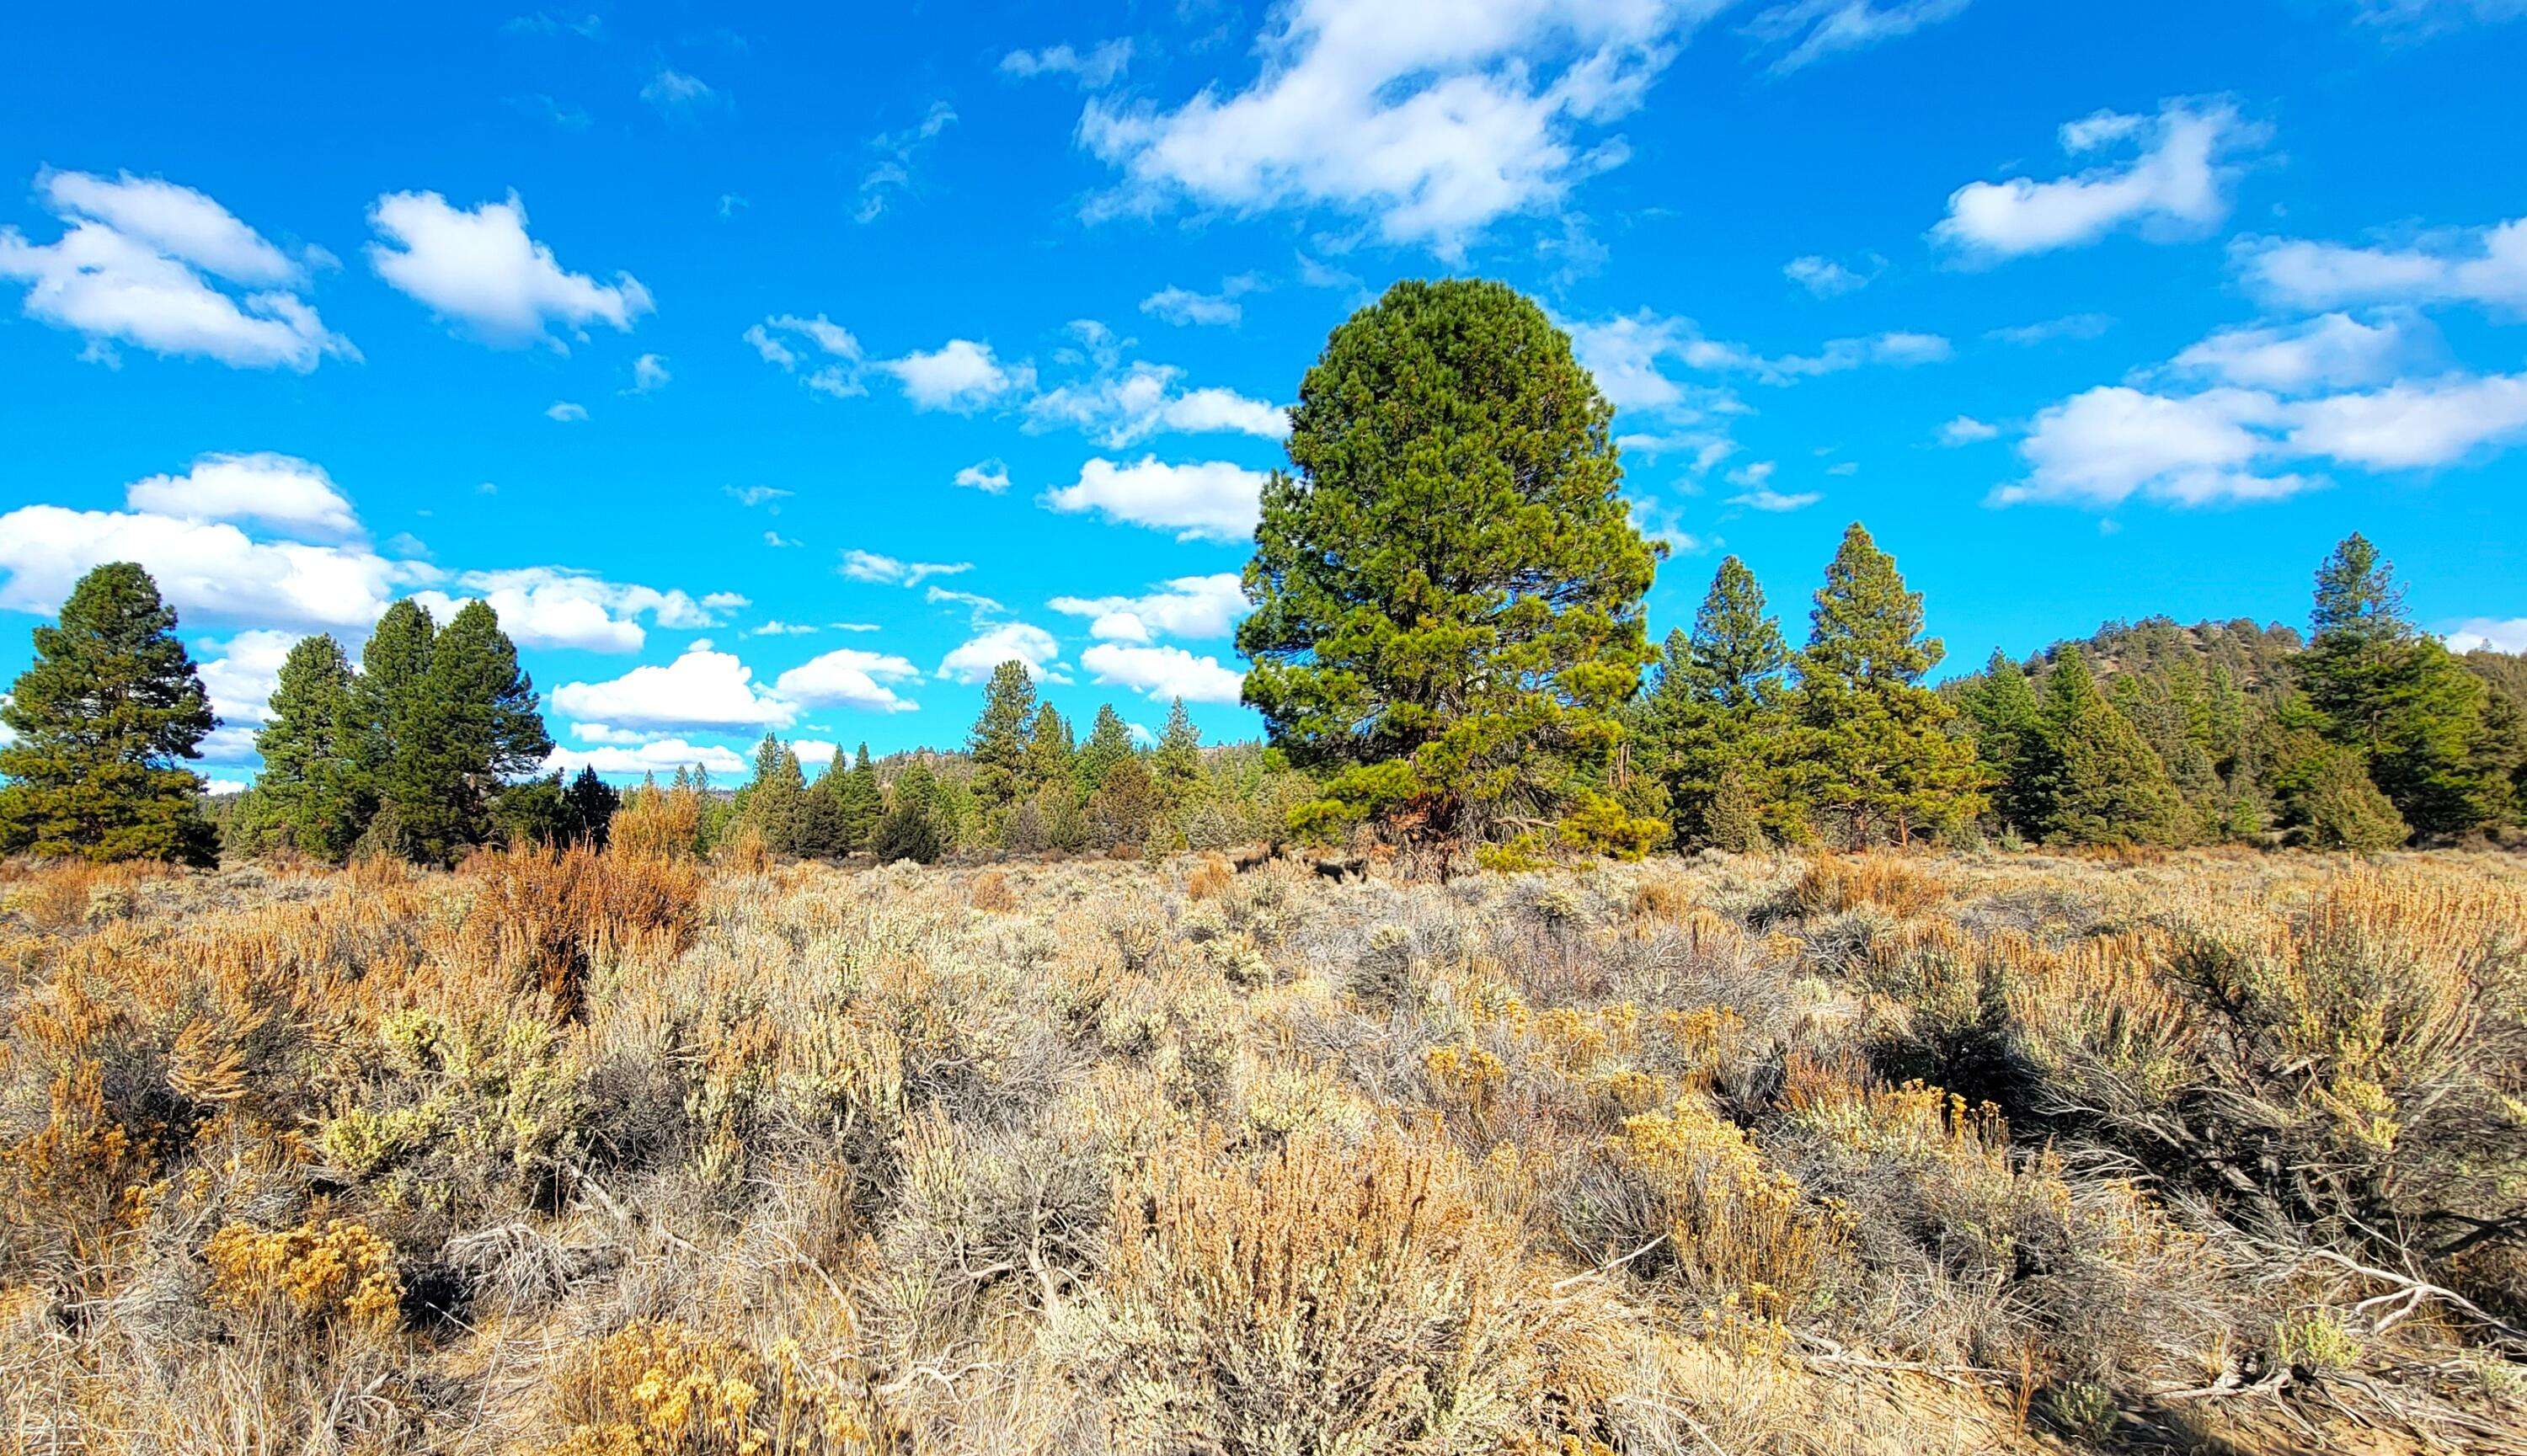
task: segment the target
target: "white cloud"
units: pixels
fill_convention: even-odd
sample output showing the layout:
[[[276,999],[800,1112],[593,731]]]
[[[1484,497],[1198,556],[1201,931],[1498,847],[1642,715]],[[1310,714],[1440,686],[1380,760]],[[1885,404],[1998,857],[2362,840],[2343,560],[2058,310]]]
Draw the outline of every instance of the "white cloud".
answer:
[[[1794,258],[1782,268],[1784,276],[1821,299],[1859,290],[1873,280],[1878,271],[1875,267],[1866,275],[1837,262],[1815,254]]]
[[[1258,521],[1264,473],[1222,462],[1168,464],[1147,455],[1135,463],[1120,465],[1099,457],[1084,463],[1078,481],[1048,492],[1041,500],[1048,508],[1066,513],[1096,512],[1112,521],[1176,531],[1180,540],[1206,539],[1231,542],[1251,536]]]
[[[2376,470],[2427,469],[2451,464],[2483,448],[2527,439],[2527,374],[2400,382],[2373,392],[2341,395],[2302,402],[2293,412],[2289,446],[2297,451]]]
[[[775,685],[782,697],[807,708],[839,707],[873,713],[914,712],[919,704],[902,698],[887,683],[919,679],[920,671],[901,656],[851,649],[841,649],[823,654],[780,675]]]
[[[864,362],[861,346],[851,332],[820,314],[811,319],[793,315],[773,316],[748,328],[743,337],[764,360],[788,373],[798,374],[803,365],[814,364],[801,378],[808,389],[835,397],[852,397],[866,392],[860,377]],[[822,363],[801,355],[802,347],[821,357]]]
[[[958,575],[972,570],[970,563],[941,563],[911,562],[855,548],[844,551],[839,573],[851,579],[882,584],[916,585],[930,577]]]
[[[664,779],[679,768],[697,769],[725,777],[746,775],[749,769],[748,760],[725,746],[692,743],[679,736],[640,741],[636,746],[604,746],[584,750],[557,746],[542,767],[542,773],[562,772],[566,777],[590,768],[601,775],[636,776],[654,774]]]
[[[508,347],[545,341],[558,350],[566,347],[549,330],[556,324],[578,331],[599,323],[627,332],[639,317],[654,310],[649,291],[628,273],[609,285],[562,269],[550,248],[527,234],[527,213],[517,193],[469,211],[453,207],[438,193],[427,191],[385,194],[373,206],[368,218],[383,240],[368,245],[370,264],[386,282],[427,306],[442,320],[485,342]]]
[[[1954,447],[1989,440],[1997,436],[2000,431],[1996,427],[1969,416],[1960,415],[1952,419],[1940,427],[1938,437],[1941,444]]]
[[[1035,679],[1054,681],[1066,681],[1058,670],[1059,645],[1049,631],[1024,622],[1010,622],[985,628],[969,640],[949,652],[937,669],[938,678],[968,684],[983,683],[1000,664],[1009,661],[1021,662]]]
[[[678,117],[718,104],[722,99],[716,90],[698,77],[661,66],[642,88],[640,97],[665,116]]]
[[[2129,144],[2137,150],[2128,161],[2042,182],[2023,178],[1969,183],[1949,196],[1947,217],[1932,230],[1934,239],[1981,260],[2009,258],[2091,242],[2120,227],[2132,225],[2152,240],[2198,235],[2226,218],[2236,156],[2262,143],[2265,130],[2243,120],[2232,104],[2172,99],[2152,118],[2101,112],[2062,126],[2061,146],[2074,155]]]
[[[958,119],[954,111],[944,101],[933,101],[921,121],[908,127],[879,133],[871,138],[867,148],[875,159],[859,184],[859,205],[854,216],[857,223],[871,223],[888,210],[897,196],[913,194],[916,190],[915,168],[939,135]]]
[[[992,494],[1004,493],[1010,483],[1007,466],[995,458],[957,470],[953,482],[958,486],[980,490]]]
[[[798,715],[793,704],[753,686],[753,673],[734,655],[713,650],[707,642],[696,642],[667,666],[645,665],[607,682],[568,682],[552,691],[552,704],[557,713],[585,722],[638,729],[730,729],[788,727]]]
[[[1103,41],[1083,51],[1066,42],[1035,50],[1016,49],[1004,56],[999,68],[1004,74],[1021,77],[1055,75],[1072,75],[1083,88],[1100,89],[1119,78],[1129,65],[1134,45],[1128,37]]]
[[[1996,341],[2019,346],[2032,346],[2059,339],[2085,340],[2099,337],[2117,323],[2111,316],[2095,313],[2081,313],[2025,325],[1993,328],[1985,335]]]
[[[543,412],[546,418],[556,423],[583,423],[589,419],[589,412],[583,405],[569,401],[556,401]]]
[[[1022,368],[1015,372],[1000,364],[988,343],[954,337],[935,351],[914,351],[899,359],[882,361],[879,367],[894,375],[916,409],[970,410],[1023,385],[1028,377]]]
[[[269,722],[268,700],[277,686],[279,672],[299,637],[289,632],[267,629],[242,630],[223,640],[206,640],[203,645],[217,650],[220,655],[199,661],[198,672],[216,716],[228,727],[257,727]]]
[[[1247,606],[1238,573],[1220,573],[1172,578],[1154,591],[1138,596],[1056,597],[1048,604],[1056,613],[1092,619],[1091,634],[1099,639],[1145,643],[1162,635],[1201,639],[1226,636]]]
[[[204,193],[160,179],[45,171],[36,179],[37,194],[66,226],[60,240],[33,244],[14,227],[0,227],[0,276],[28,283],[24,309],[29,318],[84,336],[90,360],[113,364],[118,342],[164,355],[205,357],[238,368],[313,370],[323,357],[360,358],[346,339],[328,330],[304,297],[307,271]],[[215,286],[215,277],[243,292]]]
[[[2390,29],[2418,33],[2434,32],[2469,22],[2494,23],[2527,18],[2527,0],[2349,0],[2361,22]]]
[[[1154,208],[1173,198],[1236,210],[1323,206],[1371,217],[1389,242],[1427,244],[1448,255],[1496,218],[1556,204],[1574,181],[1623,158],[1619,139],[1588,147],[1577,136],[1633,111],[1685,33],[1723,0],[1494,0],[1440,6],[1396,5],[1384,0],[1298,0],[1274,12],[1276,28],[1261,39],[1262,74],[1246,88],[1225,95],[1210,87],[1173,111],[1099,98],[1090,101],[1078,128],[1084,145],[1124,174],[1123,191],[1106,209]]]
[[[2273,431],[2284,423],[2284,406],[2267,393],[2223,387],[2188,397],[2169,397],[2122,385],[2093,388],[2038,413],[2020,450],[2032,470],[2027,479],[1994,492],[1995,504],[2055,500],[2111,508],[2134,494],[2181,505],[2278,499],[2319,483],[2301,475],[2263,476],[2254,467],[2275,448]]]
[[[1943,335],[1898,330],[1829,340],[1813,355],[1765,356],[1741,344],[1709,339],[1692,320],[1660,316],[1646,309],[1609,320],[1563,324],[1573,339],[1574,353],[1615,407],[1673,413],[1680,409],[1714,413],[1734,413],[1734,396],[1698,396],[1668,375],[1663,367],[1670,359],[1698,372],[1744,374],[1771,385],[1876,365],[1906,367],[1951,359],[1954,347]]]
[[[743,486],[723,485],[722,492],[746,507],[769,506],[772,513],[778,515],[780,508],[776,502],[793,496],[794,492],[787,489],[762,485]]]
[[[1237,704],[1244,674],[1220,665],[1214,656],[1197,656],[1179,646],[1132,646],[1108,642],[1091,646],[1081,654],[1081,664],[1099,683],[1125,687],[1157,702],[1181,697],[1187,702]]]
[[[357,537],[362,531],[349,502],[320,466],[294,457],[269,452],[244,454],[216,453],[199,456],[183,476],[156,476],[132,482],[126,497],[132,510],[199,523],[255,521],[284,529],[340,539]]]
[[[1082,429],[1108,448],[1120,449],[1160,432],[1199,433],[1232,431],[1279,441],[1288,434],[1287,416],[1281,408],[1214,385],[1183,391],[1179,368],[1137,361],[1125,366],[1102,368],[1087,377],[1044,390],[1026,403],[1028,427],[1039,429],[1061,426]]]
[[[2470,303],[2515,315],[2527,315],[2527,217],[2481,228],[2433,231],[2402,247],[2356,247],[2301,240],[2247,239],[2234,250],[2250,287],[2269,301],[2307,309],[2375,302],[2419,304]]]
[[[465,600],[479,598],[490,604],[508,634],[523,647],[569,648],[597,652],[632,652],[645,645],[646,634],[639,620],[644,615],[665,629],[696,629],[719,626],[718,612],[745,605],[745,598],[715,594],[697,600],[681,589],[662,590],[643,585],[612,582],[588,574],[549,566],[464,573],[455,581],[468,595],[432,590],[414,594],[439,621],[446,621]]]
[[[1783,513],[1796,511],[1815,504],[1824,498],[1820,492],[1782,492],[1767,486],[1762,486],[1728,497],[1728,504],[1769,513]]]
[[[792,740],[790,745],[804,770],[815,771],[834,762],[841,751],[840,745],[833,742],[809,738]]]
[[[2462,620],[2445,635],[2449,650],[2461,653],[2482,650],[2509,653],[2527,653],[2527,618],[2498,619],[2479,617]]]
[[[1761,12],[1746,28],[1761,47],[1785,47],[1769,69],[1776,74],[1786,74],[1832,54],[1865,48],[1960,15],[1971,0],[1791,0]]]
[[[647,393],[663,387],[671,381],[673,377],[666,365],[665,357],[655,353],[645,353],[635,360],[633,368],[634,380],[629,392]]]
[[[2389,314],[2372,325],[2338,312],[2289,326],[2245,326],[2222,329],[2181,352],[2173,362],[2174,369],[2233,385],[2295,394],[2317,388],[2341,388],[2375,384],[2395,377],[2423,343],[2428,326],[2409,316]]]
[[[1139,305],[1140,311],[1180,326],[1197,325],[1233,326],[1242,320],[1242,307],[1237,298],[1261,286],[1261,280],[1251,274],[1224,278],[1219,292],[1209,294],[1171,285],[1144,298]]]
[[[386,609],[398,583],[412,579],[418,569],[350,545],[256,541],[232,524],[186,521],[150,513],[74,510],[50,505],[28,505],[0,516],[0,570],[9,574],[0,590],[0,608],[49,615],[56,611],[79,576],[105,561],[135,561],[151,572],[164,597],[189,621],[216,621],[311,628],[365,628]]]

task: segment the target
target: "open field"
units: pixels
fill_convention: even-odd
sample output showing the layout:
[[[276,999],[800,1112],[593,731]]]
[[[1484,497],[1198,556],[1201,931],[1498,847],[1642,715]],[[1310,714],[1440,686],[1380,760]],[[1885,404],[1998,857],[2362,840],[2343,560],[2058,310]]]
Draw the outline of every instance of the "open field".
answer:
[[[9,1451],[1325,1452],[2520,1451],[2526,1444],[2527,870],[2496,854],[1925,859],[1722,857],[1427,883],[1329,882],[1288,863],[1238,875],[1217,858],[940,869],[726,868],[580,851],[483,855],[453,875],[369,863],[336,873],[51,868],[0,881],[0,1373]]]

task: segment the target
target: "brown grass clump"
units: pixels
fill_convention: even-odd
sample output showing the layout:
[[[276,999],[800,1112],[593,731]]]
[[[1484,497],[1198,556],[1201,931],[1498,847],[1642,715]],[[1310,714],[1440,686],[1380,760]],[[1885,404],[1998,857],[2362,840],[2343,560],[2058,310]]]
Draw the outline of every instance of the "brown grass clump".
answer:
[[[498,963],[549,997],[558,1014],[570,1016],[578,1009],[584,979],[594,959],[642,939],[659,953],[672,955],[690,942],[697,923],[701,874],[691,862],[611,851],[601,853],[579,843],[565,848],[527,844],[478,856],[466,866],[479,887],[467,924],[479,942],[493,948]]]
[[[1006,874],[997,870],[985,870],[975,877],[968,889],[967,901],[975,910],[993,913],[1006,913],[1016,908],[1017,898]]]
[[[1804,917],[1845,913],[1863,906],[1874,906],[1901,919],[1925,914],[1947,899],[1948,888],[1938,876],[1927,870],[1916,860],[1883,852],[1823,858],[1814,862],[1790,889],[1789,902],[1795,914]]]
[[[1523,1253],[1518,1233],[1475,1197],[1470,1170],[1447,1152],[1388,1131],[1352,1150],[1319,1133],[1295,1137],[1252,1170],[1199,1147],[1140,1165],[1116,1182],[1110,1250],[1098,1286],[1101,1380],[1109,1393],[1124,1450],[1486,1452],[1537,1431],[1583,1430],[1622,1379],[1610,1327],[1588,1298],[1567,1294]]]
[[[1214,853],[1204,856],[1189,875],[1186,887],[1187,898],[1197,902],[1214,899],[1226,892],[1235,880],[1235,868],[1225,857]]]

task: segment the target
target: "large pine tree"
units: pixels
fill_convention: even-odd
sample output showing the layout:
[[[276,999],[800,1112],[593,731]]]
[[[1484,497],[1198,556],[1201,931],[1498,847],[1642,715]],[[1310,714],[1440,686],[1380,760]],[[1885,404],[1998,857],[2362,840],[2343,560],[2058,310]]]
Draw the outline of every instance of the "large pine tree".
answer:
[[[0,717],[16,735],[0,756],[0,848],[99,861],[148,859],[206,866],[216,860],[216,835],[201,810],[202,780],[178,761],[192,758],[216,723],[194,665],[175,632],[179,621],[141,566],[120,561],[99,566],[80,578],[62,607],[56,625],[33,629],[34,661],[17,680]]]
[[[1995,647],[1983,673],[1959,691],[1958,700],[1970,724],[1977,752],[1991,784],[1992,810],[2004,825],[2030,838],[2043,836],[2047,808],[2038,782],[2045,771],[2046,736],[2042,714],[2031,682],[2019,666]]]
[[[1074,767],[1078,789],[1083,797],[1103,784],[1116,764],[1134,755],[1129,727],[1110,704],[1102,704],[1095,718],[1089,736],[1080,746]]]
[[[1026,786],[1029,726],[1038,707],[1033,676],[1025,663],[1013,660],[997,665],[987,684],[984,705],[969,735],[968,749],[974,765],[972,791],[987,820],[994,819],[1019,797]]]
[[[1738,557],[1722,561],[1689,632],[1673,631],[1666,644],[1655,688],[1644,698],[1639,715],[1644,736],[1664,779],[1678,840],[1741,851],[1762,847],[1762,812],[1774,793],[1777,776],[1774,750],[1789,654],[1759,584]]]
[[[302,637],[285,658],[269,703],[267,723],[255,741],[263,767],[253,789],[264,847],[284,846],[322,861],[338,864],[350,851],[368,822],[373,805],[361,760],[362,734],[350,663],[338,643],[329,634]]]
[[[2508,787],[2487,721],[2490,696],[2484,682],[2435,638],[2419,630],[2408,618],[2391,564],[2357,532],[2342,541],[2317,573],[2310,646],[2297,664],[2299,680],[2331,738],[2360,756],[2371,778],[2416,833],[2444,838],[2499,820],[2508,807]]]
[[[1612,411],[1564,334],[1535,304],[1496,281],[1401,281],[1335,330],[1302,383],[1288,447],[1294,471],[1269,479],[1244,588],[1256,611],[1239,627],[1238,645],[1255,660],[1243,692],[1295,764],[1330,771],[1326,797],[1300,814],[1305,826],[1329,829],[1366,820],[1398,836],[1491,838],[1559,820],[1603,772],[1622,733],[1618,716],[1649,659],[1642,608],[1658,555],[1632,524],[1610,432]]]
[[[1809,820],[1854,842],[1908,841],[1914,833],[1959,826],[1985,809],[1984,773],[1972,743],[1949,731],[1955,712],[1921,680],[1943,657],[1943,644],[1924,634],[1922,596],[1906,587],[1892,557],[1878,548],[1866,529],[1856,522],[1848,528],[1812,612],[1810,640],[1796,661],[1797,692],[1784,775],[1788,790]]]

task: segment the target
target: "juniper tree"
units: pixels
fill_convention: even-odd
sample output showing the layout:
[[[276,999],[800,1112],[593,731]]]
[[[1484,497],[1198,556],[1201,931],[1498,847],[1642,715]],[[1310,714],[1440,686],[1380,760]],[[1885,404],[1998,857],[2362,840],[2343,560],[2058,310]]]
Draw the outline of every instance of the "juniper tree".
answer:
[[[766,849],[783,854],[797,853],[800,822],[808,787],[796,752],[768,731],[757,747],[753,763],[753,778],[740,790],[736,806],[740,821],[752,827],[761,837]]]
[[[1237,645],[1255,661],[1242,694],[1296,765],[1326,771],[1325,796],[1297,814],[1303,828],[1330,829],[1366,821],[1396,836],[1491,837],[1557,820],[1604,771],[1622,731],[1618,715],[1650,658],[1641,615],[1657,554],[1631,523],[1610,428],[1613,412],[1562,333],[1535,304],[1497,281],[1402,281],[1337,328],[1301,384],[1288,444],[1293,471],[1273,474],[1263,490],[1256,552],[1242,578],[1254,611],[1239,628]]]
[[[53,626],[33,628],[34,661],[17,679],[0,717],[15,735],[0,755],[0,850],[15,846],[39,855],[105,861],[146,859],[206,866],[216,860],[216,834],[201,809],[202,780],[178,761],[194,757],[216,723],[194,665],[176,633],[178,619],[140,565],[119,561],[94,568],[77,582]]]
[[[1075,751],[1071,729],[1057,710],[1049,701],[1036,708],[1027,744],[1023,781],[1030,791],[1052,784],[1069,792],[1074,780],[1073,762]]]
[[[2002,823],[2033,839],[2043,835],[2046,807],[2039,781],[2045,772],[2046,735],[2042,712],[2025,671],[1995,647],[1983,673],[1959,691],[1957,699],[1969,723],[1977,753],[1991,786],[1992,809]]]
[[[1158,792],[1169,807],[1179,806],[1189,799],[1200,782],[1202,768],[1201,737],[1180,695],[1172,700],[1168,719],[1152,753],[1150,766]]]
[[[2098,687],[2078,648],[2064,649],[2046,678],[2039,764],[2040,834],[2049,843],[2080,845],[2177,845],[2190,839],[2191,817],[2159,758]],[[2033,766],[2022,757],[2022,772]]]
[[[946,840],[937,817],[938,779],[929,765],[917,756],[899,775],[894,785],[889,806],[872,832],[870,848],[881,864],[906,860],[926,864],[936,860],[946,849]]]
[[[1849,527],[1811,614],[1810,640],[1796,661],[1795,727],[1785,742],[1789,789],[1805,812],[1833,819],[1859,843],[1888,832],[1903,842],[1918,828],[1946,828],[1970,819],[1985,808],[1984,775],[1972,744],[1949,733],[1954,711],[1921,680],[1944,656],[1940,640],[1925,635],[1921,594],[1907,589],[1892,557],[1878,548],[1862,525]]]
[[[255,746],[264,766],[253,788],[266,846],[278,842],[318,860],[338,864],[349,852],[369,821],[373,804],[362,763],[363,735],[350,661],[331,635],[315,634],[294,643],[280,671]]]
[[[839,808],[843,852],[856,852],[868,847],[872,833],[884,811],[883,794],[867,744],[861,742],[850,773],[836,785],[835,796]]]

